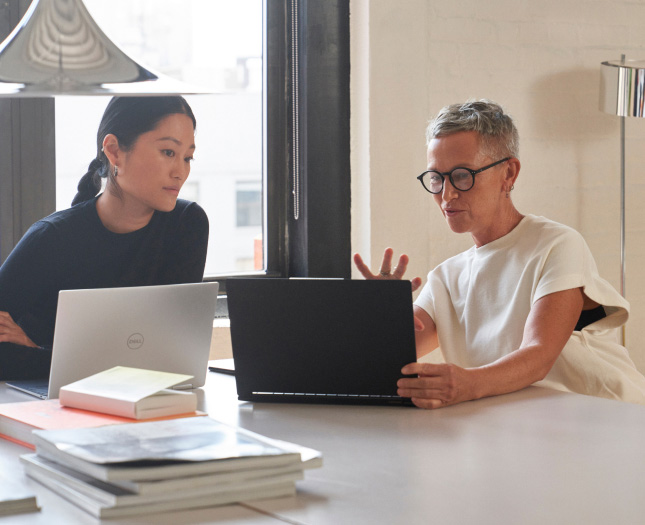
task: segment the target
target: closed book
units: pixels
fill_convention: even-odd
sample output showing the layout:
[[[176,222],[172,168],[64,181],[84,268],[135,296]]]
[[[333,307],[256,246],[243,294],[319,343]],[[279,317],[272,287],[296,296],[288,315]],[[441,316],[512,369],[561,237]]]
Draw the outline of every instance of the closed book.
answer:
[[[50,399],[0,404],[0,437],[4,438],[30,448],[34,449],[32,430],[45,430],[83,428],[89,428],[102,426],[137,422],[138,420],[90,411],[61,406],[58,399]],[[197,415],[204,416],[205,412],[194,412],[170,417],[188,417]]]
[[[293,444],[273,440],[246,430],[229,426],[208,417],[199,417],[82,429],[76,430],[33,431],[34,439],[38,455],[103,481],[135,481],[158,480],[248,469],[256,469],[291,465],[295,467],[306,468],[304,457],[311,466],[319,466],[322,457],[319,452]]]
[[[193,376],[187,375],[117,366],[64,386],[60,388],[59,399],[61,405],[136,419],[147,419],[192,412],[197,409],[197,396],[192,392],[171,390],[170,387],[185,382]]]
[[[305,464],[299,465],[290,465],[239,470],[200,475],[159,480],[143,481],[116,481],[112,484],[128,491],[143,495],[172,494],[179,492],[188,491],[200,486],[229,486],[235,484],[243,484],[263,479],[267,480],[287,476],[291,479],[298,480],[304,477]]]
[[[162,492],[154,491],[144,494],[125,489],[118,485],[101,481],[57,463],[50,461],[35,454],[21,455],[21,461],[28,476],[44,484],[48,482],[62,484],[93,500],[98,504],[113,507],[137,506],[179,499],[214,496],[219,494],[245,490],[246,498],[251,499],[255,491],[274,485],[292,484],[303,478],[303,472],[296,470],[281,473],[248,478],[243,480],[227,480],[225,476],[220,475],[218,481],[212,481],[212,476],[197,476],[193,478],[180,478],[185,482],[181,488]]]
[[[29,512],[39,510],[38,507],[36,497],[32,491],[22,484],[7,477],[0,472],[0,516]]]
[[[240,488],[214,493],[192,495],[177,499],[164,498],[159,501],[133,503],[133,500],[128,501],[129,505],[123,505],[124,498],[136,497],[114,486],[106,484],[100,485],[89,477],[80,482],[77,473],[69,477],[76,478],[75,482],[62,482],[60,477],[44,475],[37,477],[38,482],[95,517],[101,519],[107,519],[159,513],[170,511],[208,507],[252,500],[287,496],[295,494],[295,483],[291,481],[279,483],[271,483],[253,488]],[[86,486],[91,486],[94,491],[91,496],[81,486],[84,482]],[[111,497],[115,498],[115,502],[111,503],[104,499]]]

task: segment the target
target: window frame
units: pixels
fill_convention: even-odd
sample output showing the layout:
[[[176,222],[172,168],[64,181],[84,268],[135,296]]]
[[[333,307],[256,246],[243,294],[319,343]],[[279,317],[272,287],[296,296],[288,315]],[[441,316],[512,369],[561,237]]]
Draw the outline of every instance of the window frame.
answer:
[[[350,205],[349,71],[349,3],[345,1],[286,0],[264,0],[264,52],[263,129],[264,239],[265,271],[245,275],[279,277],[351,277]],[[55,166],[54,99],[0,99],[0,262],[4,260],[31,224],[55,210]],[[28,7],[30,0],[7,0],[3,9],[10,14],[0,22],[0,37],[5,37],[18,22]],[[240,274],[220,274],[204,278],[219,281],[224,293],[227,278]],[[294,172],[300,175],[297,196],[293,188]],[[297,197],[300,207],[297,217],[292,211]]]
[[[55,211],[55,142],[53,121],[54,115],[54,99],[0,98],[0,263],[3,262],[28,228],[37,220]],[[8,35],[18,23],[30,5],[30,0],[5,0],[0,6],[0,42]]]

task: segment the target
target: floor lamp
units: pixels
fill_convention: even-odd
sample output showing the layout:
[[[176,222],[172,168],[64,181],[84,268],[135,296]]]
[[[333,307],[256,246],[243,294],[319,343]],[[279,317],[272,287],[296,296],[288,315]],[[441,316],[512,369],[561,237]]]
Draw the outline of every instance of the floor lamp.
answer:
[[[600,102],[600,109],[605,112],[620,117],[620,173],[621,183],[620,190],[621,228],[620,232],[621,240],[621,259],[620,292],[625,297],[625,117],[644,117],[645,105],[645,61],[626,60],[623,54],[621,60],[601,62]],[[622,339],[625,344],[624,325]]]

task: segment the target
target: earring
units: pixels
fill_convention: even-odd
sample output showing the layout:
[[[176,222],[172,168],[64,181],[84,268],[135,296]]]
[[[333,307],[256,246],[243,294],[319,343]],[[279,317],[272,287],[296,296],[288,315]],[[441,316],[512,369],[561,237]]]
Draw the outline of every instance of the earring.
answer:
[[[113,176],[116,178],[118,174],[118,169],[116,165],[115,164],[114,169]]]

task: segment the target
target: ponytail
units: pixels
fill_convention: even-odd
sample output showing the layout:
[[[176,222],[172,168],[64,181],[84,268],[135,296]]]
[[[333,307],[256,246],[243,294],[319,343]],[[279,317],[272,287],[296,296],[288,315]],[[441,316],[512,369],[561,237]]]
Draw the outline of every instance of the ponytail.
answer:
[[[91,162],[85,175],[80,180],[77,188],[78,192],[72,202],[72,206],[91,199],[97,195],[101,189],[102,185],[101,180],[101,172],[104,168],[103,164],[100,159],[96,158],[91,161]]]

